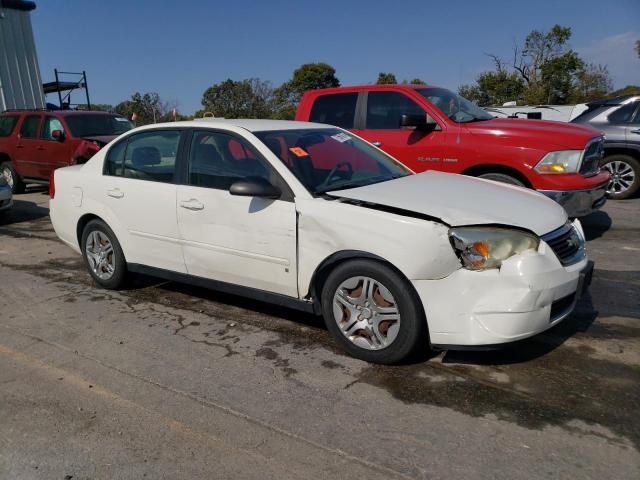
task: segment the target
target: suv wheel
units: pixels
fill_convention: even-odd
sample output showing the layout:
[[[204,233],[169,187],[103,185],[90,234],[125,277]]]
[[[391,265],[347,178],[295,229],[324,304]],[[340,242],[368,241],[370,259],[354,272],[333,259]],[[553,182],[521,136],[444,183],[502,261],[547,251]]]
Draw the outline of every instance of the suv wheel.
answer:
[[[123,286],[127,271],[125,258],[116,236],[113,232],[105,223],[100,220],[91,220],[85,227],[83,231],[81,243],[82,253],[89,272],[95,281],[101,286],[108,289],[117,289]]]
[[[420,301],[413,289],[397,272],[379,262],[358,259],[346,262],[335,268],[328,277],[323,288],[321,298],[323,316],[328,329],[338,344],[354,357],[370,362],[384,364],[391,364],[399,362],[408,356],[420,345],[428,347],[427,327]]]
[[[521,181],[514,177],[510,175],[502,173],[496,173],[485,173],[477,176],[480,178],[518,186],[523,187],[526,187]]]
[[[12,189],[12,193],[17,194],[25,192],[25,185],[15,170],[13,165],[9,160],[4,162],[0,163],[0,175],[6,179],[7,183]]]
[[[631,197],[637,192],[640,187],[640,162],[634,158],[627,155],[618,154],[605,157],[600,166],[611,174],[611,178],[607,187],[607,194],[610,199],[626,199]]]

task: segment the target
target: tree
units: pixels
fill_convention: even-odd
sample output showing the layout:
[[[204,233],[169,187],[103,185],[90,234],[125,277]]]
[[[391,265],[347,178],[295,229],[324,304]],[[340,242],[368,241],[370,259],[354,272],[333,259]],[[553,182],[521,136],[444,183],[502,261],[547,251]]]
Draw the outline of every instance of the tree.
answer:
[[[394,74],[390,73],[380,72],[377,79],[376,84],[396,84],[398,83],[396,78]]]
[[[214,84],[205,91],[201,102],[204,112],[211,112],[215,117],[236,118],[269,118],[273,111],[273,89],[270,83],[256,78],[237,81],[228,79],[218,84]]]
[[[176,107],[161,99],[158,93],[154,92],[142,93],[137,92],[132,95],[131,100],[126,100],[118,104],[114,109],[115,112],[131,119],[135,115],[135,121],[137,125],[144,125],[152,123],[157,123],[167,118],[167,115]]]
[[[602,96],[611,90],[611,79],[607,68],[599,65],[586,64],[575,51],[568,47],[568,42],[571,36],[571,28],[555,25],[548,31],[533,30],[526,36],[523,46],[514,46],[513,57],[510,63],[495,55],[489,54],[495,65],[495,70],[482,73],[476,80],[476,85],[462,85],[459,92],[469,95],[471,99],[482,105],[502,104],[506,101],[514,100],[520,103],[537,104],[563,104],[569,102],[583,102]]]
[[[403,82],[404,84],[409,83],[407,84],[418,85],[426,85],[427,82],[419,78],[415,78],[407,82],[405,79]]]
[[[311,63],[304,64],[294,71],[292,79],[284,83],[274,91],[274,109],[273,118],[284,119],[293,119],[299,102],[305,91],[317,89],[336,87],[341,85],[335,74],[335,70],[332,66],[325,63]]]

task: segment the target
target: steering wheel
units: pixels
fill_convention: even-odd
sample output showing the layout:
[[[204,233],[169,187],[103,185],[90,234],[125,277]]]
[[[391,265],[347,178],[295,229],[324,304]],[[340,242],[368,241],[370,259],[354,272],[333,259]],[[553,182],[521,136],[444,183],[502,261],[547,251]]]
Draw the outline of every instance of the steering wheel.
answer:
[[[318,185],[318,188],[329,186],[333,181],[334,177],[337,179],[341,178],[336,175],[341,167],[347,167],[347,171],[348,176],[345,178],[350,179],[354,173],[352,164],[344,160],[344,162],[340,162],[335,165],[330,171],[325,179],[322,183]]]

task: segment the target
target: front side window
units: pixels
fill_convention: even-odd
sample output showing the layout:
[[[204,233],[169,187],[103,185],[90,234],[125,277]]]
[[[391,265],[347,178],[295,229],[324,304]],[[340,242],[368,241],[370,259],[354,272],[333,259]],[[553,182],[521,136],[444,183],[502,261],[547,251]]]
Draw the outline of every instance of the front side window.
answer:
[[[425,115],[425,111],[412,100],[402,93],[389,91],[387,92],[368,92],[367,106],[366,129],[400,129],[401,118],[403,114],[412,115]]]
[[[77,138],[101,136],[117,136],[132,129],[134,125],[126,118],[121,116],[110,114],[89,114],[76,113],[65,116],[65,118],[73,136]]]
[[[631,122],[634,113],[640,102],[631,102],[623,106],[622,106],[610,114],[609,113],[608,119],[611,123],[616,124],[627,124]]]
[[[228,190],[236,181],[249,177],[261,177],[275,184],[272,171],[248,143],[232,135],[211,131],[197,131],[193,135],[189,152],[189,171],[188,176],[190,185],[200,187]]]
[[[412,174],[408,169],[387,155],[363,141],[339,129],[327,128],[325,129],[297,129],[259,132],[253,132],[289,169],[312,194],[320,194],[333,190],[357,187],[390,180]]]
[[[419,93],[451,120],[457,123],[466,123],[478,121],[490,120],[494,118],[491,114],[477,106],[475,104],[455,93],[443,88],[426,88],[415,90]]]
[[[43,125],[41,137],[46,140],[58,140],[53,137],[52,132],[58,130],[64,133],[64,128],[60,120],[54,117],[46,117]]]
[[[153,131],[132,135],[125,140],[117,143],[111,147],[107,153],[104,168],[104,175],[119,176],[133,179],[169,183],[173,181],[175,171],[176,161],[181,132],[163,130],[161,131]]]
[[[0,137],[7,137],[11,135],[19,118],[19,117],[15,115],[9,116],[0,116]]]
[[[40,123],[41,115],[32,115],[25,118],[20,130],[20,134],[21,138],[25,138],[29,139],[36,138],[38,131],[38,127]]]
[[[310,113],[310,122],[326,123],[346,129],[350,129],[354,128],[354,122],[358,93],[344,93],[340,94],[322,95],[316,99]]]

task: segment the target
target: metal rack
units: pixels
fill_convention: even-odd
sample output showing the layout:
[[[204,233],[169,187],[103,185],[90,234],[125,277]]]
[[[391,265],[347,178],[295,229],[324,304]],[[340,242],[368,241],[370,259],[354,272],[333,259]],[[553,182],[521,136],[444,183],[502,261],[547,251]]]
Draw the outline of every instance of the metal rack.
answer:
[[[86,108],[90,111],[91,107],[87,83],[86,72],[64,72],[54,68],[55,81],[43,84],[43,90],[45,94],[54,93],[58,94],[60,109],[71,109],[71,107],[77,107],[85,104],[77,103],[71,103],[71,93],[76,90],[83,89],[85,93],[86,101]],[[63,80],[62,77],[68,77]],[[64,96],[62,95],[66,92]]]

